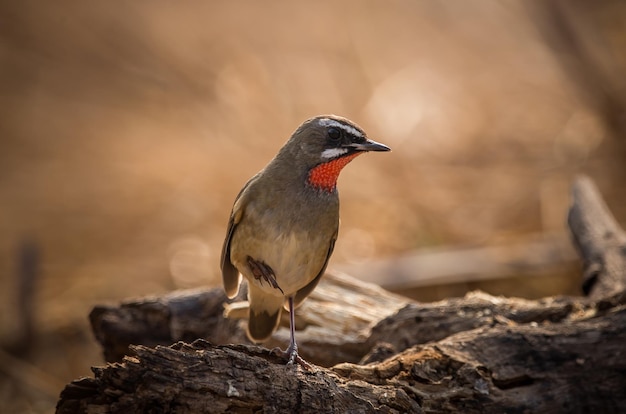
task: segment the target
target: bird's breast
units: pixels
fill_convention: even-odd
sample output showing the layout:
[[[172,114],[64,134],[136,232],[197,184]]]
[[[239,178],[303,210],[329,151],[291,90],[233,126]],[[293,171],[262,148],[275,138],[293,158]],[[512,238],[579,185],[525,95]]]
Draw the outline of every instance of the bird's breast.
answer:
[[[294,294],[309,283],[318,275],[326,260],[331,241],[338,227],[338,208],[333,205],[315,209],[307,212],[297,208],[295,204],[290,205],[282,214],[277,211],[278,207],[258,206],[251,204],[247,209],[233,236],[231,244],[231,260],[235,266],[249,282],[255,284],[267,293],[279,296],[281,292],[262,279],[255,278],[248,264],[248,257],[268,265],[273,271],[276,281],[286,296]]]

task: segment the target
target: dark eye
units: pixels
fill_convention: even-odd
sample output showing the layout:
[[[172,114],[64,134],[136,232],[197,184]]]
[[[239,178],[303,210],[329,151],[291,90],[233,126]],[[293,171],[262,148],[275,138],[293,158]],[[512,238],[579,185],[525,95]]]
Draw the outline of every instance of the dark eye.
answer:
[[[336,128],[331,128],[333,127],[329,128],[327,133],[328,133],[329,138],[333,141],[336,141],[340,139],[341,138],[341,134],[339,130]]]

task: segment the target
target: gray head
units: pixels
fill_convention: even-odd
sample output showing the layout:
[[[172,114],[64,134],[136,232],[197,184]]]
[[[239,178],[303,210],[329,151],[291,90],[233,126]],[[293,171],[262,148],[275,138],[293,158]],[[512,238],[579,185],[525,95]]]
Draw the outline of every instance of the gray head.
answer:
[[[371,151],[390,151],[389,147],[368,138],[366,134],[358,125],[347,119],[336,115],[320,115],[306,121],[296,129],[277,157],[289,157],[301,167],[310,168],[341,158],[350,156],[356,153]]]

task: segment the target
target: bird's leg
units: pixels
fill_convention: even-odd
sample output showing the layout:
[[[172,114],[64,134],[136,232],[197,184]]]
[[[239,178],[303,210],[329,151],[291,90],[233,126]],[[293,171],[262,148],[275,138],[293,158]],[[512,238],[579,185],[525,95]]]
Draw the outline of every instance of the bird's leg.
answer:
[[[247,262],[252,272],[255,279],[262,281],[263,280],[267,281],[272,287],[279,290],[283,295],[284,293],[283,291],[277,283],[273,269],[263,261],[258,261],[254,259],[250,256],[247,256]]]
[[[297,363],[305,369],[309,370],[312,368],[310,364],[306,362],[303,358],[299,356],[297,349],[298,349],[295,337],[295,309],[293,299],[294,298],[290,296],[288,299],[290,315],[290,343],[286,351],[283,351],[278,347],[271,350],[271,353],[287,359],[287,365],[292,365],[295,363]]]
[[[312,367],[305,360],[298,355],[298,349],[295,336],[295,310],[293,296],[288,297],[290,320],[290,343],[286,351],[286,355],[288,356],[288,366],[296,362],[306,369],[310,369]]]
[[[288,298],[290,318],[290,343],[286,351],[286,352],[289,357],[289,363],[293,363],[296,357],[298,357],[297,346],[295,335],[295,313],[293,299],[293,295]]]

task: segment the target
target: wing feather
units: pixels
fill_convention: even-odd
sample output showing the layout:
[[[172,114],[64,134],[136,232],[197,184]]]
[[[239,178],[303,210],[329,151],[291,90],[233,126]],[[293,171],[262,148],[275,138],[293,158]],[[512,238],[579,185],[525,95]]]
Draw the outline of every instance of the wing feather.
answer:
[[[232,299],[237,295],[241,280],[241,276],[238,270],[234,265],[231,260],[230,252],[231,248],[231,241],[239,223],[243,217],[245,208],[246,191],[252,182],[257,178],[258,174],[249,180],[236,197],[232,211],[229,220],[225,239],[222,248],[220,265],[222,273],[223,285],[227,296]]]

